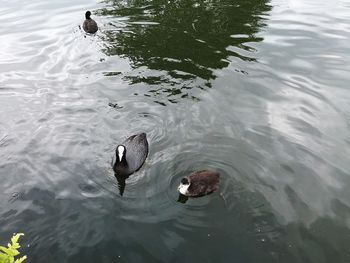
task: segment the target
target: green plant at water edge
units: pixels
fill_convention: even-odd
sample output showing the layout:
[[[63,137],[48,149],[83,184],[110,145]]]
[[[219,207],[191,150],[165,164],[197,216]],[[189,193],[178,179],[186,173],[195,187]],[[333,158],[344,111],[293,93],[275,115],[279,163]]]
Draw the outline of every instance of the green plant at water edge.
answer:
[[[21,233],[18,233],[11,238],[11,245],[9,242],[7,247],[0,246],[0,263],[20,263],[24,262],[27,257],[28,256],[23,256],[20,258],[15,259],[15,257],[19,255],[21,253],[17,250],[21,247],[20,246],[18,242],[19,238],[25,234]]]

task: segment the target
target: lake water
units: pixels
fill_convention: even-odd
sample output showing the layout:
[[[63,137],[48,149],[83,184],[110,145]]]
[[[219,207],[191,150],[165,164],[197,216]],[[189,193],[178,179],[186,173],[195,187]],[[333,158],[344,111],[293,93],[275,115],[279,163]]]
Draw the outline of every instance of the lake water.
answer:
[[[114,262],[226,262],[262,263],[280,262],[345,263],[350,262],[350,26],[350,2],[345,0],[332,1],[300,0],[190,0],[86,1],[3,0],[0,10],[0,244],[5,245],[14,232],[24,232],[22,252],[28,256],[27,262],[63,263]],[[141,170],[127,179],[123,197],[119,193],[118,183],[111,168],[117,144],[136,132],[146,132],[150,145],[149,157]],[[196,169],[214,168],[221,173],[220,191],[199,199],[190,199],[185,203],[178,202],[177,186],[182,177]],[[86,36],[80,28],[86,10],[91,10],[100,28],[96,36]]]

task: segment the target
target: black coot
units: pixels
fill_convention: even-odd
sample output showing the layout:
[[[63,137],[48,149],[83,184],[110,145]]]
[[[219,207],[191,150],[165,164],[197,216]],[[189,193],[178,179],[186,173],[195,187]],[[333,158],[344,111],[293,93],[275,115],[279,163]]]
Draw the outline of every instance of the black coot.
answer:
[[[118,145],[116,149],[116,160],[113,166],[113,170],[118,181],[120,193],[122,196],[125,188],[125,180],[133,173],[140,169],[147,157],[149,149],[147,138],[145,133],[136,134],[131,136],[125,140],[122,144]]]

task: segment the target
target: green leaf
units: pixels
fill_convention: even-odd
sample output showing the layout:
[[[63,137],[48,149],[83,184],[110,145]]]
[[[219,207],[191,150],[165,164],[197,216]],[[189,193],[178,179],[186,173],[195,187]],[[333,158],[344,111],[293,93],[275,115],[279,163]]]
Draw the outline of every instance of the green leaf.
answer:
[[[26,257],[28,256],[24,256],[18,259],[16,259],[15,263],[21,263],[28,258]]]
[[[14,256],[20,254],[18,252],[19,251],[14,250],[10,248],[6,248],[1,246],[0,249],[2,251],[6,254],[13,257]],[[17,252],[17,254],[15,253]]]
[[[17,243],[18,245],[18,241],[21,236],[25,236],[24,235],[23,233],[18,233],[11,238],[12,245],[13,244]]]
[[[15,235],[11,238],[12,246],[12,247],[16,248],[20,248],[19,242],[18,241],[20,237],[24,235],[23,233],[19,233]]]
[[[0,252],[0,262],[3,263],[4,261],[4,263],[8,262],[8,257],[9,259],[8,255],[4,254],[5,253]]]
[[[9,242],[8,247],[6,247],[0,246],[0,263],[21,263],[27,259],[27,257],[26,256],[22,256],[21,258],[15,260],[15,258],[13,258],[21,253],[16,249],[20,248],[19,239],[19,238],[25,234],[21,233],[18,233],[11,238],[11,245]]]
[[[0,247],[1,252],[3,249],[8,249],[8,248],[1,246]],[[6,253],[6,252],[5,251],[5,253]]]

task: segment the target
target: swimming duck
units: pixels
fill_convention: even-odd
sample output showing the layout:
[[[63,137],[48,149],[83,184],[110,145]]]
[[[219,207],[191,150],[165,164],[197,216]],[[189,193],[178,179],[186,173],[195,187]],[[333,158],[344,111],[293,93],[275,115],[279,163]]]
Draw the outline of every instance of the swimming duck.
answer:
[[[131,136],[125,140],[122,144],[118,145],[116,149],[116,160],[113,166],[113,169],[117,175],[128,176],[133,173],[140,169],[145,161],[148,154],[148,147],[149,149],[147,138],[145,133],[136,134]]]
[[[91,14],[90,10],[85,13],[85,18],[86,18],[83,24],[83,28],[85,32],[93,34],[97,32],[98,28],[97,24],[94,20],[90,18]]]
[[[183,195],[189,197],[198,197],[206,195],[211,193],[217,190],[219,186],[219,178],[220,174],[218,172],[207,170],[203,170],[199,171],[196,171],[189,175],[181,179],[180,186],[179,184],[178,191]]]

